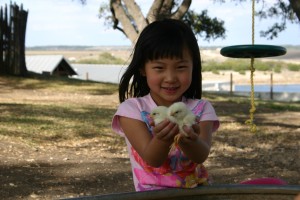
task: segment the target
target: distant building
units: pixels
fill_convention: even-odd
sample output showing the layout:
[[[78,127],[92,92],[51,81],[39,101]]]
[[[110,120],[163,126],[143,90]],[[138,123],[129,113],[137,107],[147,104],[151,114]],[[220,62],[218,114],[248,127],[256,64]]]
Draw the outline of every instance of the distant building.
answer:
[[[31,56],[26,56],[26,66],[28,71],[34,72],[40,74],[50,75],[63,76],[68,76],[77,75],[77,74],[68,61],[61,55],[29,55]]]

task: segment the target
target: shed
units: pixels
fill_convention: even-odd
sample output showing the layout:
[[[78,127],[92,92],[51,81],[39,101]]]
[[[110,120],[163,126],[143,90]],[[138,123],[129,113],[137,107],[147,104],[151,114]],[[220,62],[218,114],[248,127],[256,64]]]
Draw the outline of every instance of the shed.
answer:
[[[63,55],[29,55],[31,56],[26,56],[26,62],[27,70],[30,71],[41,74],[55,75],[60,76],[68,76],[77,75],[76,71],[72,68],[71,64],[65,59]]]

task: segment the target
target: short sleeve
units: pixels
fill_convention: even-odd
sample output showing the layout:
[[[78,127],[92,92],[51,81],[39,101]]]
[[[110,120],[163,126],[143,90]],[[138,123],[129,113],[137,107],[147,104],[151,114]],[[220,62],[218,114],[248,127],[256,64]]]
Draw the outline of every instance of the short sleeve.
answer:
[[[199,100],[196,105],[193,109],[193,112],[199,117],[200,121],[213,121],[213,132],[214,132],[218,129],[220,124],[217,116],[213,107],[209,101],[203,100]]]
[[[113,117],[112,122],[112,129],[117,133],[122,136],[125,136],[123,131],[120,125],[119,118],[121,116],[139,120],[143,121],[142,120],[139,108],[136,103],[132,100],[126,100],[126,101],[120,104],[116,112]]]
[[[204,107],[204,111],[201,117],[200,116],[200,121],[213,121],[214,125],[213,123],[213,132],[217,131],[220,125],[219,119],[218,118],[215,112],[215,110],[210,102],[207,101]]]

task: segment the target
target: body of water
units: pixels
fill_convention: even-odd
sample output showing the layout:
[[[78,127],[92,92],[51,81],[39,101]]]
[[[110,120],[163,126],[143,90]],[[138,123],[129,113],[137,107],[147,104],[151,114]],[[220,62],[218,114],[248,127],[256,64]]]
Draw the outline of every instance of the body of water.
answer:
[[[90,80],[103,82],[114,83],[119,83],[120,79],[126,68],[126,66],[118,65],[108,65],[88,64],[72,64],[72,66],[77,73],[78,75],[74,77],[79,79],[86,80]]]
[[[300,85],[298,84],[275,84],[277,85],[273,85],[273,92],[281,92],[296,93],[300,93]],[[269,85],[254,85],[254,91],[257,92],[270,92],[271,90],[271,86]],[[249,85],[234,85],[234,91],[241,92],[247,92],[251,91],[251,86]]]

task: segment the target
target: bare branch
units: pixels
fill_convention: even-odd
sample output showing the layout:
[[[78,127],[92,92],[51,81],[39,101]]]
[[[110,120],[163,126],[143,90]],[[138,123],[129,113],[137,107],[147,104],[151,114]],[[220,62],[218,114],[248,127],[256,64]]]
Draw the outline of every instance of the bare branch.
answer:
[[[173,13],[171,18],[176,19],[182,19],[183,17],[189,9],[189,8],[191,4],[192,0],[184,0],[182,3],[174,13]]]
[[[300,1],[298,0],[289,0],[290,2],[290,4],[294,12],[295,12],[299,22],[300,22]]]
[[[133,21],[132,22],[136,28],[138,33],[147,25],[147,22],[141,11],[140,7],[138,6],[134,0],[123,0],[125,5],[126,5],[128,13],[130,14]]]
[[[160,10],[160,14],[162,14],[164,16],[170,16],[171,14],[171,10],[173,6],[174,2],[174,0],[165,0],[163,3],[163,5],[161,9]]]
[[[165,0],[155,0],[152,5],[146,17],[148,21],[148,23],[152,23],[152,22],[156,21],[157,17],[160,12],[161,6],[162,8],[163,2]]]
[[[135,41],[138,35],[128,16],[121,3],[121,0],[112,0],[110,1],[111,5],[111,8],[113,12],[114,20],[114,28],[119,30],[122,29],[123,31],[122,31],[131,41]],[[118,22],[120,22],[123,28],[119,27],[118,26]],[[124,31],[124,27],[126,28],[126,31]]]

